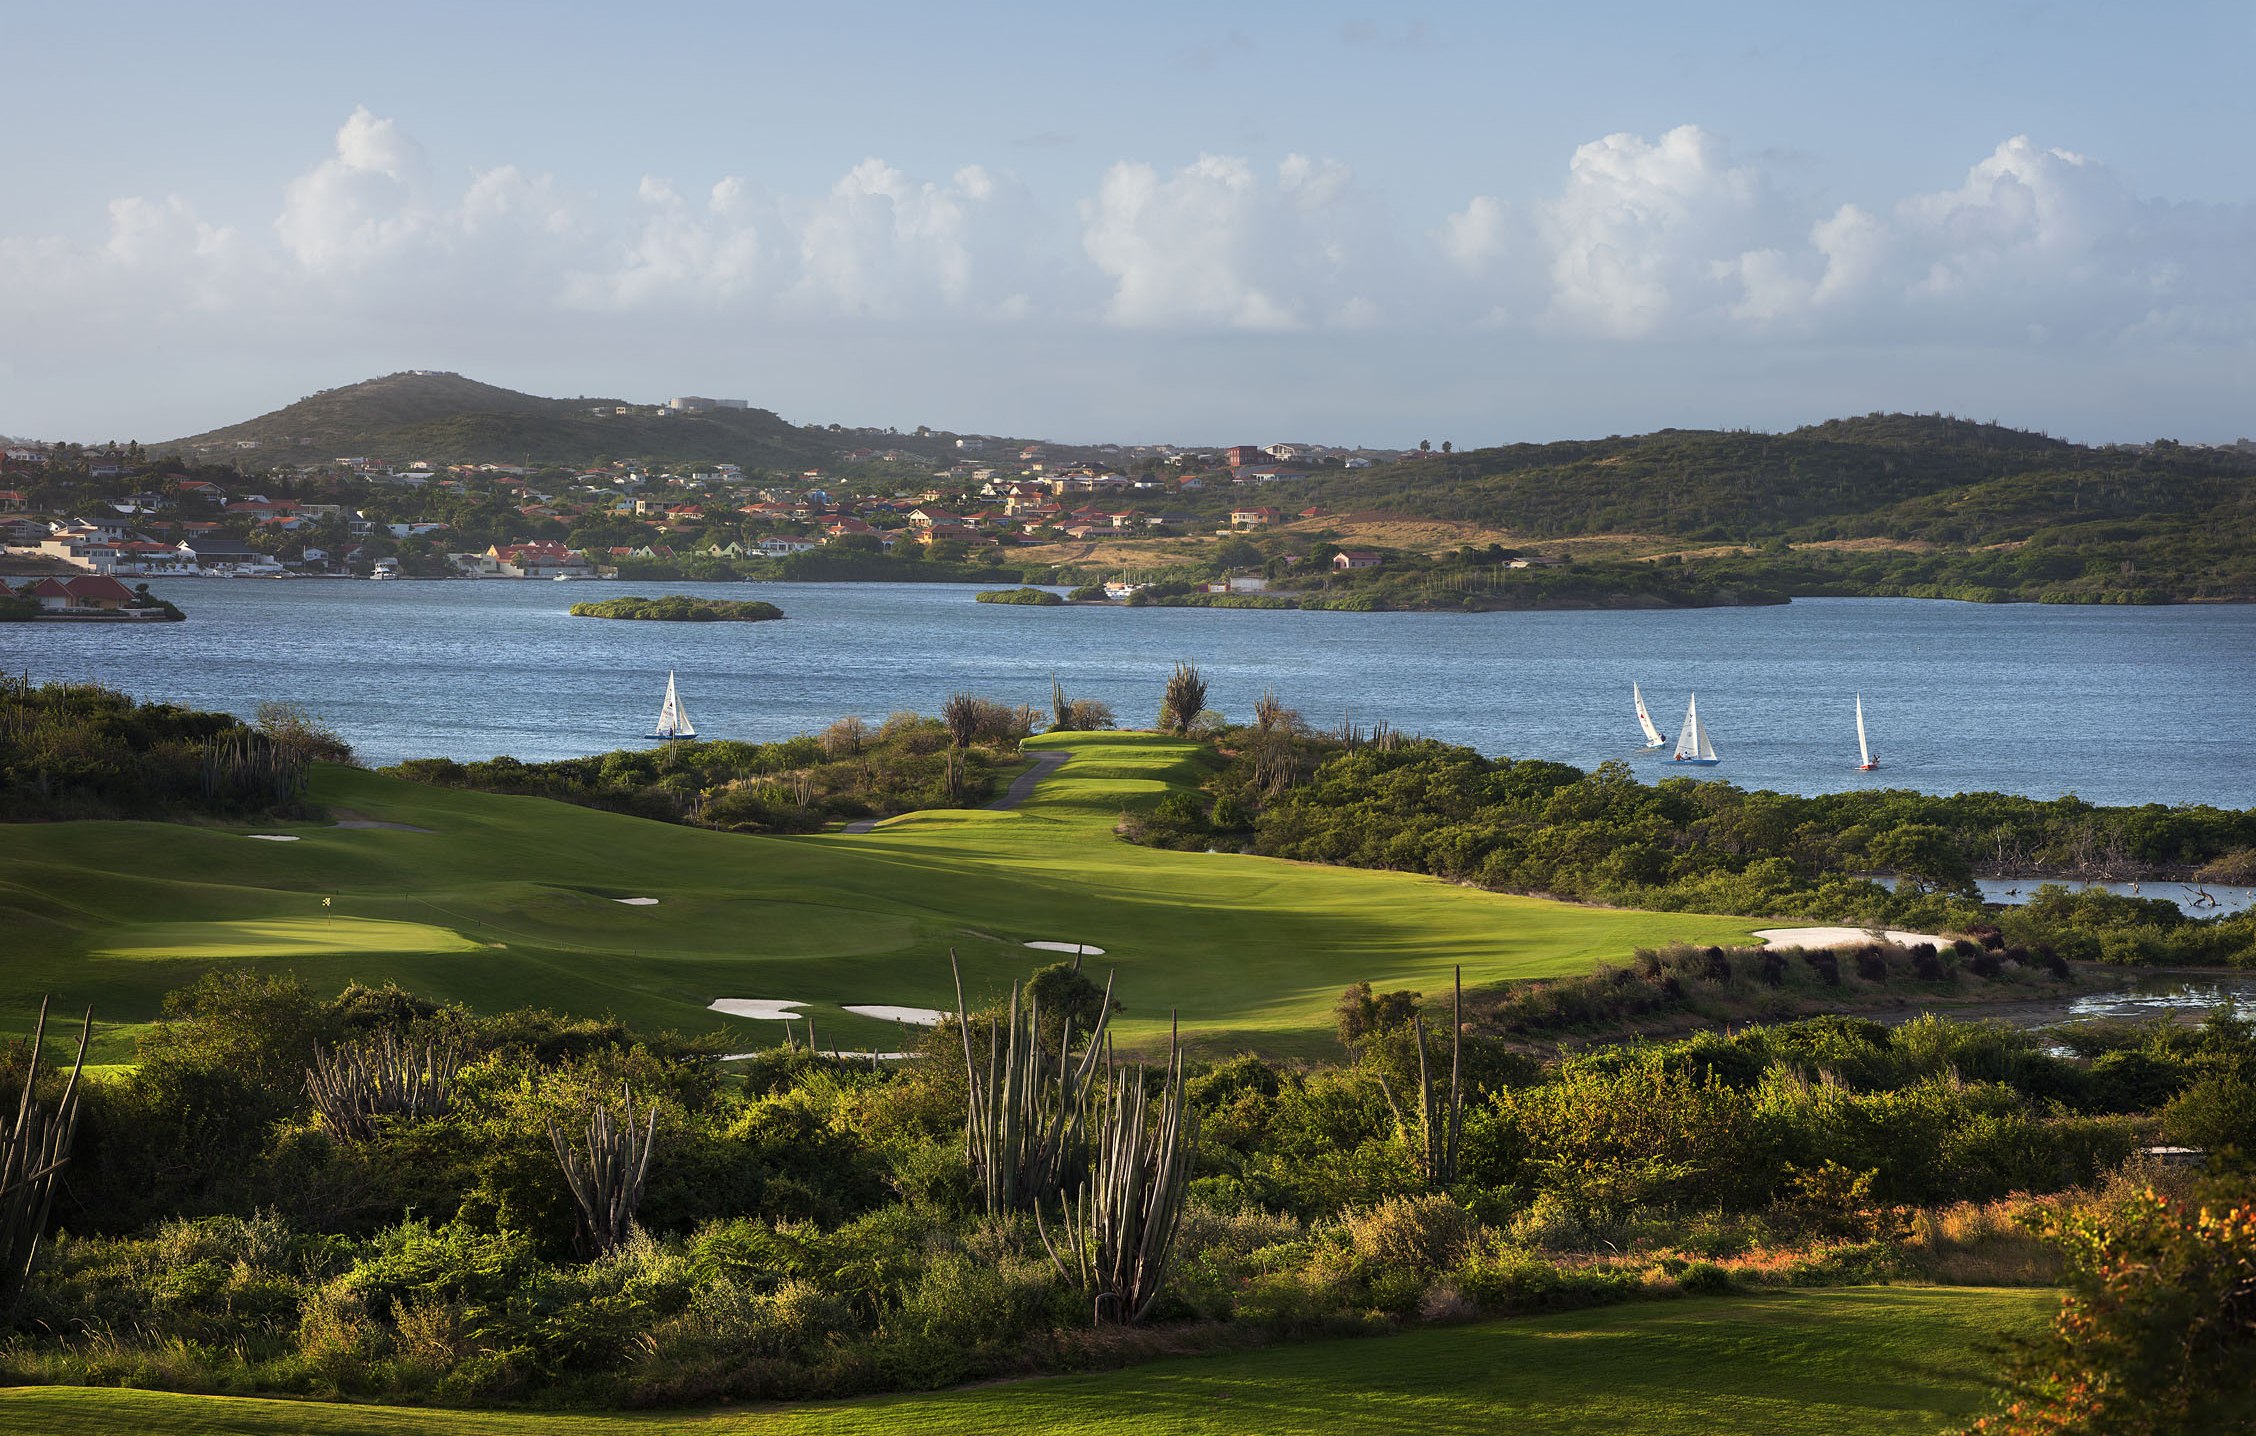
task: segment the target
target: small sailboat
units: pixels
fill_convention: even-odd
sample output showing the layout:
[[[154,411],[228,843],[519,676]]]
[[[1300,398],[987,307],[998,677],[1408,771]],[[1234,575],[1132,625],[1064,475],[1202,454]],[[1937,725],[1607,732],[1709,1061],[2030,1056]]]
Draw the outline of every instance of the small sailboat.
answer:
[[[1654,749],[1666,746],[1668,741],[1665,735],[1658,729],[1651,716],[1637,684],[1633,682],[1633,699],[1637,718],[1645,736],[1647,749]]]
[[[663,704],[654,732],[648,736],[664,740],[695,739],[696,732],[679,700],[674,673],[670,670]]]
[[[1715,766],[1720,760],[1697,713],[1696,692],[1691,697],[1672,757],[1671,762],[1702,766]]]
[[[1860,692],[1856,700],[1856,723],[1860,760],[1856,771],[1868,772],[1876,770],[1881,766],[1869,746]]]

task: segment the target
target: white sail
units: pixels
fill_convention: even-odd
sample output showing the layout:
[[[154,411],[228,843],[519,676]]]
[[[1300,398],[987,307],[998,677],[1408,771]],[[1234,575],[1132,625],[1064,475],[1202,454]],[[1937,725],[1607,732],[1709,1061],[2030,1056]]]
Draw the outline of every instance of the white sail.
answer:
[[[1648,747],[1660,747],[1665,745],[1666,741],[1665,737],[1658,729],[1650,715],[1638,685],[1633,682],[1633,697],[1638,720],[1646,738]]]
[[[1868,743],[1864,715],[1861,702],[1861,692],[1856,697],[1856,722],[1861,768],[1868,769],[1874,767]]]
[[[653,736],[662,738],[693,737],[697,735],[694,727],[688,719],[679,699],[673,671],[669,671],[668,683],[663,704]]]
[[[1674,752],[1674,760],[1701,763],[1712,763],[1718,761],[1717,754],[1697,713],[1697,701],[1695,693],[1689,701],[1687,711]]]

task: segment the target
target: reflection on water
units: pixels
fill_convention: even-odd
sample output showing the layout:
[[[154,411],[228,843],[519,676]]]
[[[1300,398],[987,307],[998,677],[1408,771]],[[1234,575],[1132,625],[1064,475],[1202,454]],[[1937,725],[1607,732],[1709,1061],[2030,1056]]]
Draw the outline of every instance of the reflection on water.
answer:
[[[2191,1010],[2205,1010],[2228,1003],[2256,1004],[2256,976],[2232,975],[2196,978],[2156,975],[2133,979],[2116,990],[2079,997],[2069,1004],[2067,1015],[2041,1025],[2105,1018],[2140,1020],[2163,1017]]]
[[[2256,887],[2174,882],[2089,882],[2061,879],[2029,878],[1983,878],[1976,881],[1984,901],[2008,905],[2020,905],[2032,900],[2040,887],[2049,884],[2079,891],[2096,888],[2120,895],[2173,901],[2191,917],[2205,918],[2241,912],[2256,906]]]

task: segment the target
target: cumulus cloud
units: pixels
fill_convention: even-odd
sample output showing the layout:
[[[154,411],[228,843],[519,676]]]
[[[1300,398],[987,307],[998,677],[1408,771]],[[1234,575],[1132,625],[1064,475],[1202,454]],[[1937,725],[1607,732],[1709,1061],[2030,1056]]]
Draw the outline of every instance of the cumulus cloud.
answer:
[[[1369,209],[1359,202],[1352,173],[1339,163],[1293,154],[1266,179],[1244,158],[1205,155],[1167,175],[1146,163],[1117,163],[1106,172],[1095,198],[1082,204],[1084,252],[1112,286],[1103,317],[1121,327],[1144,329],[1175,327],[1286,331],[1326,324],[1365,327],[1377,321],[1382,307],[1362,285],[1379,277],[1380,250]]]
[[[216,221],[182,195],[120,197],[88,237],[0,233],[0,323],[175,319],[215,332],[232,321],[247,344],[279,332],[376,326],[446,334],[493,328],[615,333],[612,322],[876,326],[926,321],[1102,327],[1145,333],[1506,332],[1544,341],[1817,340],[1836,345],[2158,336],[2195,344],[2242,342],[2256,333],[2256,222],[2248,206],[2175,205],[2141,197],[2101,160],[2015,136],[1911,195],[1807,196],[1797,178],[1696,125],[1599,137],[1573,150],[1548,194],[1384,194],[1336,161],[1293,153],[1272,164],[1216,153],[1173,165],[1127,158],[1089,177],[1085,192],[1037,196],[1009,172],[972,162],[943,175],[917,175],[870,156],[811,193],[777,192],[754,175],[644,180],[631,196],[600,196],[507,163],[441,183],[421,146],[395,120],[357,108],[265,214]]]

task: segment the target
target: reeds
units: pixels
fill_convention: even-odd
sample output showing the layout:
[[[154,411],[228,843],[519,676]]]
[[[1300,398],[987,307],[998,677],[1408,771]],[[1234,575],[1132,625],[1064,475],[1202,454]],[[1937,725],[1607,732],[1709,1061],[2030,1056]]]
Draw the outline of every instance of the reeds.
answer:
[[[85,1015],[74,1063],[52,1108],[37,1097],[48,1004],[43,1000],[26,1062],[21,1094],[12,1126],[0,1135],[0,1312],[11,1310],[26,1284],[42,1238],[59,1174],[68,1163],[79,1114],[79,1085],[91,1032],[91,1008]]]

